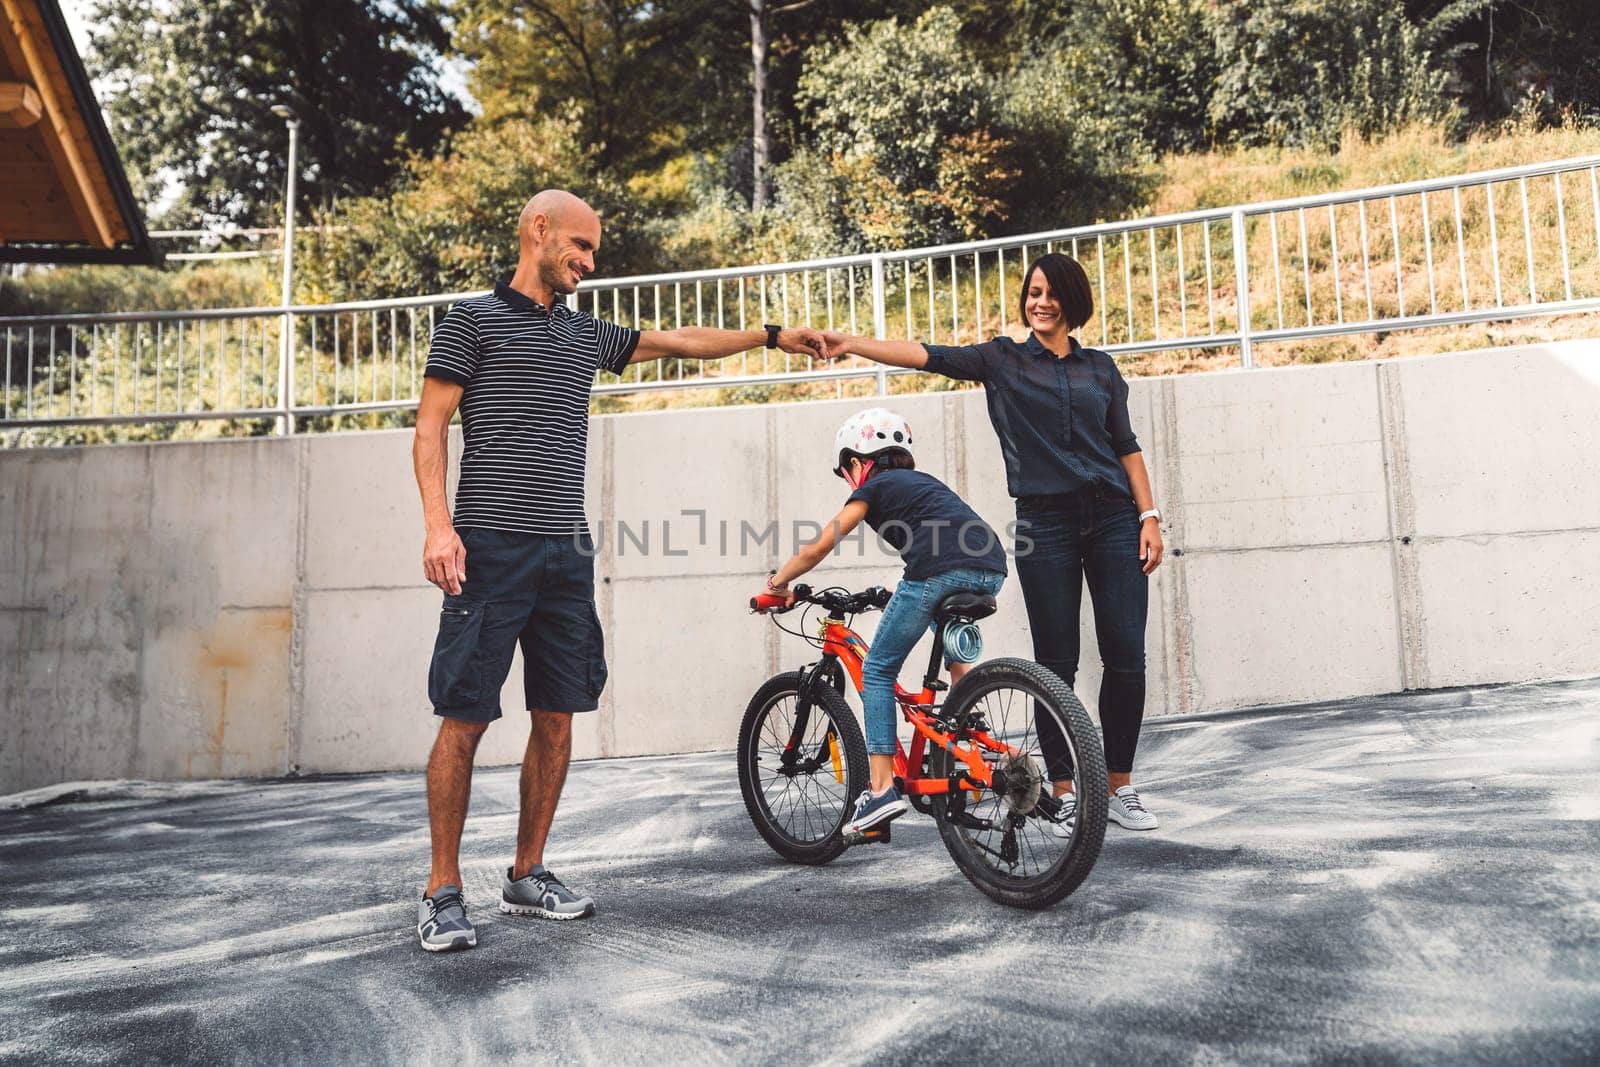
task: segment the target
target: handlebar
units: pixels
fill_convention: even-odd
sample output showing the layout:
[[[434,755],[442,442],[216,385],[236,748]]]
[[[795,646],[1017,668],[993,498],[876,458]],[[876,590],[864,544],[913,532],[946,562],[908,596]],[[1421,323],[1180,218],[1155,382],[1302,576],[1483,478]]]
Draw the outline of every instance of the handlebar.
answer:
[[[750,607],[753,612],[760,613],[765,613],[769,611],[783,611],[788,609],[787,597],[764,593],[750,598]]]
[[[874,586],[855,594],[839,589],[824,589],[816,592],[808,585],[800,584],[793,587],[794,604],[785,606],[786,597],[764,593],[750,598],[750,609],[757,613],[782,613],[804,604],[815,604],[836,615],[854,614],[873,609],[881,609],[886,606],[892,595],[891,591],[881,586]]]

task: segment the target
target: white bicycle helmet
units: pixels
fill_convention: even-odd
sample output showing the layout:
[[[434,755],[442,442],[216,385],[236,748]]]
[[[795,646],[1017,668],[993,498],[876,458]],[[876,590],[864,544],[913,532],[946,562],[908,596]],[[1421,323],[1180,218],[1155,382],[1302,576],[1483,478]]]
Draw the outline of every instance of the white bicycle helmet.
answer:
[[[865,458],[896,449],[914,455],[911,426],[903,417],[882,407],[864,409],[848,418],[837,432],[833,455],[835,462],[834,473],[844,478],[844,467],[851,455]]]

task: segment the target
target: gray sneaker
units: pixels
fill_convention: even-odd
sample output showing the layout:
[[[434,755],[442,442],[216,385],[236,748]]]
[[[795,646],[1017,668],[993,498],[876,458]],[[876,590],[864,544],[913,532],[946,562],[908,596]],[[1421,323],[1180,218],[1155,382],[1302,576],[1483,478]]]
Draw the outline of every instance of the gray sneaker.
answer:
[[[1158,821],[1155,815],[1144,808],[1140,796],[1131,785],[1118,788],[1108,802],[1108,819],[1117,823],[1122,827],[1133,830],[1151,830],[1157,828]]]
[[[429,952],[438,952],[476,947],[476,932],[467,915],[460,888],[453,885],[442,885],[431,896],[424,896],[419,904],[417,932],[422,947]]]
[[[553,874],[541,866],[537,866],[521,879],[513,879],[513,868],[508,868],[502,879],[502,897],[499,908],[503,913],[515,915],[533,915],[552,920],[567,920],[587,917],[595,911],[592,898],[577,896]]]

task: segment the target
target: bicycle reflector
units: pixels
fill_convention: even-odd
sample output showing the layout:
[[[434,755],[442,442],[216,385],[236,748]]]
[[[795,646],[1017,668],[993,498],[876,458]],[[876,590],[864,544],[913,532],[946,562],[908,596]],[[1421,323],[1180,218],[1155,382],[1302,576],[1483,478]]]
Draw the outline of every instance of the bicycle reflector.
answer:
[[[952,621],[946,624],[943,633],[943,643],[946,659],[951,662],[968,663],[975,663],[982,654],[982,637],[978,626],[973,622]]]

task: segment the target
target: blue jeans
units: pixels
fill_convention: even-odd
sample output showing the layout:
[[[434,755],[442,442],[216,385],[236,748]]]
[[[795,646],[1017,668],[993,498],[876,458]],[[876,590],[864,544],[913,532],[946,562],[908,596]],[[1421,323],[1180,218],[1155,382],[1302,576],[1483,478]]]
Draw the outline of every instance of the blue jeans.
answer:
[[[1016,568],[1023,592],[1033,640],[1035,659],[1073,686],[1079,659],[1079,619],[1084,581],[1088,582],[1103,670],[1099,708],[1108,772],[1131,773],[1142,721],[1145,696],[1145,634],[1149,583],[1139,559],[1139,527],[1135,505],[1124,491],[1101,489],[1057,496],[1020,498],[1017,503],[1018,533]]]
[[[897,704],[894,689],[901,667],[923,633],[933,627],[935,607],[945,595],[963,590],[997,595],[1005,580],[1005,574],[974,568],[963,568],[934,575],[924,580],[901,580],[882,614],[862,669],[863,701],[868,754],[891,755],[896,751]]]

